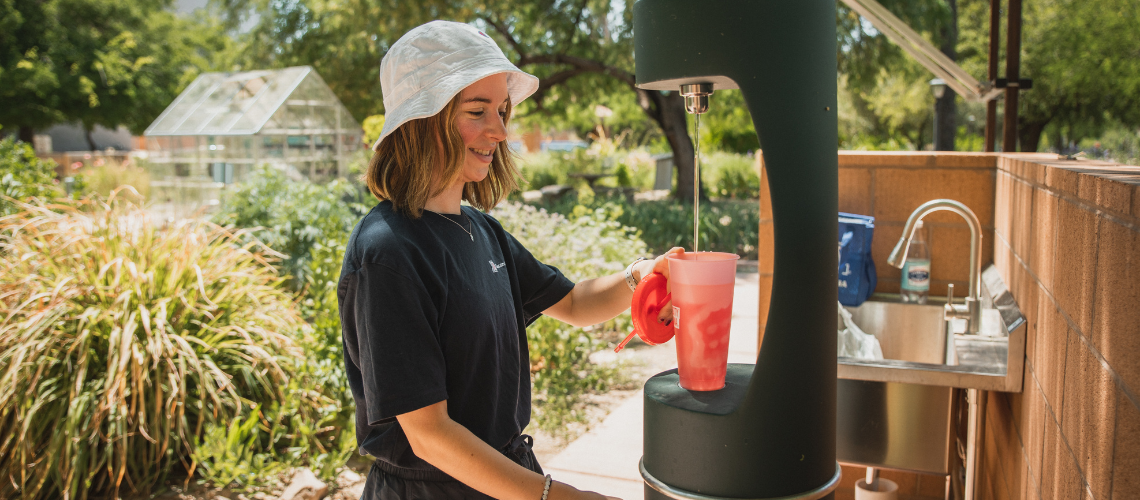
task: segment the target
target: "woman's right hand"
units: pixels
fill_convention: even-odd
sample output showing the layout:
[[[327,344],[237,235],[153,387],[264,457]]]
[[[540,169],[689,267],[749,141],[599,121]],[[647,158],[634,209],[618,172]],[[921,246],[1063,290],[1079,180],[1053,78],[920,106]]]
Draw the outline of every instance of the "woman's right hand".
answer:
[[[667,289],[671,291],[671,287],[668,284],[668,280],[670,276],[667,257],[672,254],[682,254],[686,251],[681,247],[674,247],[653,259],[647,259],[638,263],[639,267],[635,275],[638,281],[642,279],[650,273],[656,272],[665,276],[667,283]],[[665,325],[670,325],[673,319],[673,311],[671,300],[663,306],[658,315],[658,322]]]

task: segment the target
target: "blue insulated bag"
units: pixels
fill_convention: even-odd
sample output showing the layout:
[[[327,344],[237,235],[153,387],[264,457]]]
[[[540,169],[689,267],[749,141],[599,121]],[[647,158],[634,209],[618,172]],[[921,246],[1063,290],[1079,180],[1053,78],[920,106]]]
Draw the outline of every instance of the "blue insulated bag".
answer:
[[[877,284],[876,270],[871,254],[874,221],[874,217],[839,212],[838,217],[839,259],[838,275],[838,299],[841,304],[854,307],[863,303],[873,292]]]

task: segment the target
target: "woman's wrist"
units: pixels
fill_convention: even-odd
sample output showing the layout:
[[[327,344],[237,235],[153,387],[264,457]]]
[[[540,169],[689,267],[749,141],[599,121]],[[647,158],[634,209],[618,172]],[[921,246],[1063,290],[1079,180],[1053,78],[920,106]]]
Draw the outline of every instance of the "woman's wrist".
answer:
[[[645,261],[645,257],[639,257],[629,264],[624,271],[624,279],[631,292],[635,291],[636,287],[640,282],[640,274],[637,269],[637,265]]]
[[[634,279],[639,283],[649,274],[651,274],[655,265],[655,259],[646,259],[637,262],[634,264],[632,272]]]

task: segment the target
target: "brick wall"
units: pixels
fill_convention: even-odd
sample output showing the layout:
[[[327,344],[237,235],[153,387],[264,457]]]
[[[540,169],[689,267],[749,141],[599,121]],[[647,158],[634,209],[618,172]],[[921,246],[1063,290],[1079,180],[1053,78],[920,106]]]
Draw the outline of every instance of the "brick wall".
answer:
[[[1011,155],[998,160],[995,197],[994,261],[1028,320],[1026,372],[1022,394],[990,393],[982,490],[983,498],[1140,499],[1140,362],[1136,358],[1140,353],[1140,168],[1088,161],[1072,162]]]

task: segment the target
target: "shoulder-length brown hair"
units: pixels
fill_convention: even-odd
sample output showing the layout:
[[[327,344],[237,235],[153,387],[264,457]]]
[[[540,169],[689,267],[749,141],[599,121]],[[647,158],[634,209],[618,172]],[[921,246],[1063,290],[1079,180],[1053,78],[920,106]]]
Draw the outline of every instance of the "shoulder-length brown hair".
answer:
[[[414,218],[419,218],[428,199],[440,193],[459,177],[465,159],[466,147],[458,130],[456,119],[459,113],[460,96],[456,95],[440,112],[433,116],[407,121],[385,138],[371,160],[365,174],[365,181],[372,195],[381,201],[390,200],[396,210]],[[464,187],[462,199],[481,210],[490,210],[518,188],[518,170],[514,161],[514,155],[506,141],[501,141],[497,146],[486,178],[479,182],[468,182]],[[508,99],[504,125],[509,125],[513,105]]]

